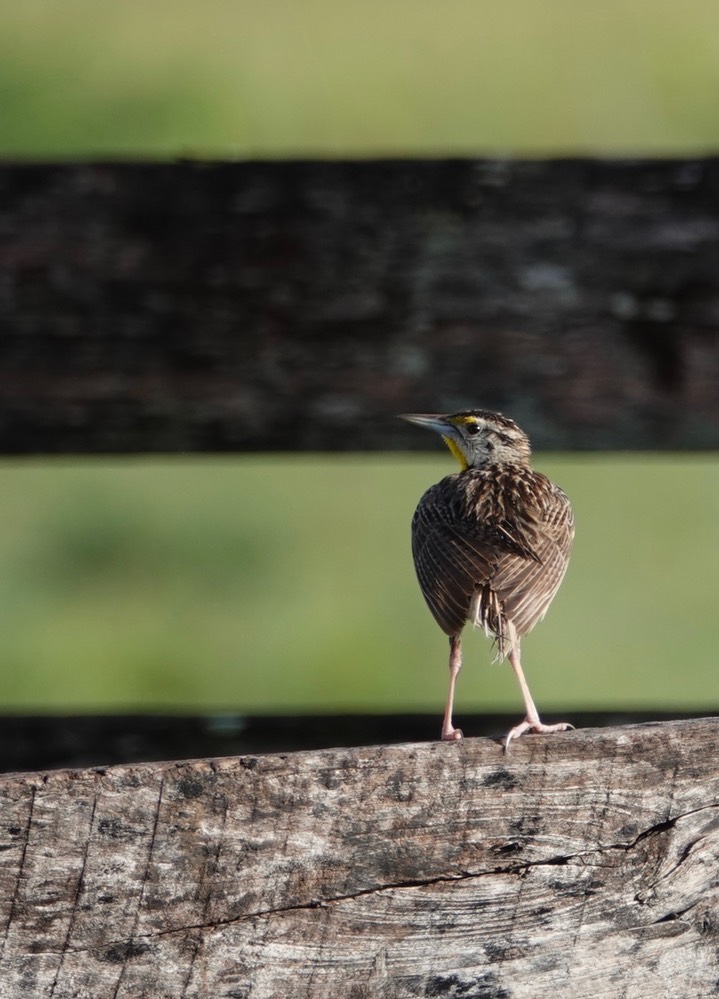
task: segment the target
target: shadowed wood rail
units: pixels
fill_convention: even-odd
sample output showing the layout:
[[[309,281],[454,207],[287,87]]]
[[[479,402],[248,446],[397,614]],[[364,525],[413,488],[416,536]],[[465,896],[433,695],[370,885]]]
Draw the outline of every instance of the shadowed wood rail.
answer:
[[[719,934],[719,719],[706,719],[523,738],[506,758],[498,742],[487,739],[140,765],[0,777],[3,954],[0,995],[17,999],[65,996],[266,999],[273,997],[466,997],[536,999],[538,995],[683,999],[716,994]]]
[[[392,419],[397,412],[450,411],[477,405],[511,413],[540,449],[716,448],[719,444],[719,159],[665,161],[431,161],[28,165],[1,166],[0,289],[0,453],[429,449],[434,443]]]

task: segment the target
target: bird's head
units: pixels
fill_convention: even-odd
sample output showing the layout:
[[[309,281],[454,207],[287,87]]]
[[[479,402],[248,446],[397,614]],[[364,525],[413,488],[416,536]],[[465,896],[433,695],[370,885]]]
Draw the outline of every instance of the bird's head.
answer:
[[[528,437],[514,421],[498,413],[474,409],[447,415],[429,414],[404,414],[403,419],[441,434],[446,444],[463,469],[502,465],[529,465],[531,450]]]

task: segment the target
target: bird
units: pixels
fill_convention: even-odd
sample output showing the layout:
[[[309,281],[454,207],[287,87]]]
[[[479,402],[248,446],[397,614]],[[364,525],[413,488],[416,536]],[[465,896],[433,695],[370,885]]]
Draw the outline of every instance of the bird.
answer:
[[[470,409],[450,414],[402,414],[402,419],[440,434],[461,468],[430,487],[421,498],[412,519],[411,535],[414,564],[422,594],[438,625],[449,637],[449,686],[441,734],[442,741],[462,740],[464,733],[453,725],[453,705],[456,681],[462,665],[462,632],[468,621],[495,641],[498,660],[508,659],[518,682],[525,706],[525,718],[507,733],[503,750],[508,753],[511,742],[527,732],[550,733],[574,728],[567,722],[546,725],[541,721],[521,666],[520,642],[545,615],[565,575],[574,537],[574,517],[570,502],[564,491],[531,466],[531,446],[527,434],[510,418],[490,410]]]

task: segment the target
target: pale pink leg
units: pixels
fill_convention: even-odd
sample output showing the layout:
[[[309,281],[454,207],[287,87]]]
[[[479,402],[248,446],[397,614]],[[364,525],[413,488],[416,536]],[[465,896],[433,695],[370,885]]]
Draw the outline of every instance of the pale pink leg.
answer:
[[[452,722],[453,704],[456,679],[462,666],[461,635],[450,636],[450,655],[449,662],[450,678],[449,687],[443,722],[441,738],[445,741],[456,741],[463,738],[462,731],[454,727]]]
[[[570,723],[564,722],[549,725],[542,723],[528,687],[521,665],[519,642],[518,639],[512,650],[508,654],[508,658],[516,676],[521,690],[525,706],[526,713],[525,720],[510,730],[505,739],[504,747],[505,753],[508,752],[511,741],[529,731],[545,734],[561,731],[565,731],[574,727]]]

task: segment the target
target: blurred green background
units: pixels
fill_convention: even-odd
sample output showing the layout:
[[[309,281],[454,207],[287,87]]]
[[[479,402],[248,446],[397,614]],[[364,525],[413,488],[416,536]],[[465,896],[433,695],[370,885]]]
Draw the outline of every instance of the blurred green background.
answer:
[[[605,0],[595,4],[566,0],[359,0],[276,0],[266,3],[231,0],[100,3],[95,0],[26,0],[3,4],[0,13],[0,152],[17,156],[260,155],[360,155],[412,153],[681,151],[718,148],[719,8],[714,0]]]
[[[719,145],[719,7],[713,2],[514,0],[313,2],[99,3],[26,1],[0,8],[0,155],[5,158],[443,155],[448,154],[680,154],[716,150]],[[438,442],[436,456],[211,459],[3,463],[0,473],[0,675],[2,707],[21,710],[438,710],[446,688],[446,642],[418,594],[409,551],[409,520],[422,490],[453,467]],[[719,465],[712,456],[539,456],[537,464],[569,492],[579,520],[576,550],[564,585],[545,622],[524,642],[526,669],[540,708],[611,707],[717,708],[719,673],[715,667]],[[490,665],[492,650],[483,635],[468,635],[457,710],[519,708],[519,697],[507,667]]]
[[[409,521],[423,488],[453,468],[453,458],[439,449],[435,460],[403,457],[296,459],[258,458],[4,464],[0,494],[0,656],[4,705],[61,709],[113,707],[245,710],[439,710],[445,694],[447,642],[425,607],[416,585],[409,547]],[[538,464],[570,492],[578,520],[577,546],[564,584],[545,621],[524,643],[525,661],[536,699],[545,706],[693,706],[719,703],[719,686],[713,648],[716,626],[719,467],[714,460],[624,457],[540,458]],[[458,709],[519,707],[519,696],[507,666],[493,665],[490,642],[468,630]]]

